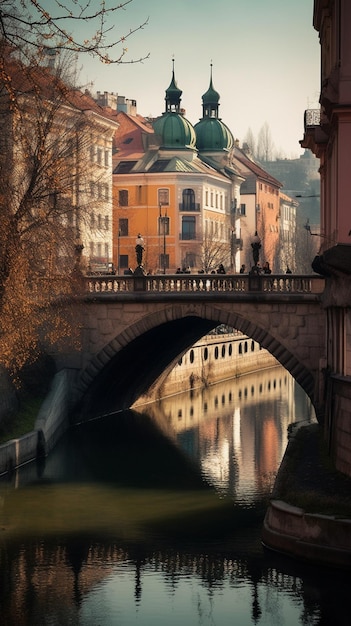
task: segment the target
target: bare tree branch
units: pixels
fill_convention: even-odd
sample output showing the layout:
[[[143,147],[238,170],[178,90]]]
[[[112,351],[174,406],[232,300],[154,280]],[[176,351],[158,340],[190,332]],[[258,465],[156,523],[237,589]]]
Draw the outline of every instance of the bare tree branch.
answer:
[[[107,8],[104,0],[100,1],[97,9],[95,0],[88,0],[83,4],[70,0],[63,2],[56,0],[51,0],[49,9],[45,9],[45,2],[34,0],[20,0],[20,8],[17,0],[0,0],[0,38],[13,48],[18,50],[33,62],[33,55],[42,53],[47,47],[79,53],[88,53],[98,58],[104,63],[135,63],[140,62],[148,58],[149,54],[134,60],[125,60],[127,49],[124,43],[133,35],[147,25],[148,18],[138,25],[129,29],[127,33],[114,35],[115,24],[109,26],[109,21],[113,14],[120,10],[124,10],[134,0],[127,0]],[[70,31],[70,26],[74,31],[74,25],[77,21],[94,30],[94,34],[88,38],[79,38]],[[118,46],[122,46],[122,50],[117,52]],[[67,23],[67,29],[63,26]]]

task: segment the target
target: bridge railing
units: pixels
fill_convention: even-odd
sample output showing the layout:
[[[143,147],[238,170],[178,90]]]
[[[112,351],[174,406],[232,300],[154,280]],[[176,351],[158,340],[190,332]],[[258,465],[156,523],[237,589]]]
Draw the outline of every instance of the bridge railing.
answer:
[[[86,289],[88,293],[143,293],[183,293],[198,292],[207,293],[228,292],[249,293],[253,292],[291,294],[318,294],[324,291],[324,277],[317,275],[299,275],[285,274],[255,275],[227,274],[223,275],[211,274],[172,274],[162,275],[140,276],[131,275],[121,276],[110,275],[85,276]]]

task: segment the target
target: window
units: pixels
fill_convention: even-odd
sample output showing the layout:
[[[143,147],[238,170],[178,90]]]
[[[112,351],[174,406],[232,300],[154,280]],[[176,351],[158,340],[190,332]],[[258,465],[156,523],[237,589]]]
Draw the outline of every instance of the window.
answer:
[[[128,190],[126,190],[122,189],[124,190],[119,190],[119,205],[122,206],[128,206]]]
[[[167,216],[162,216],[158,218],[158,234],[161,235],[169,235],[169,230],[170,218]]]
[[[188,240],[195,239],[195,234],[196,230],[195,227],[196,225],[195,216],[183,216],[182,219],[182,240]]]
[[[159,259],[160,267],[166,269],[170,268],[169,267],[169,254],[165,254],[161,253]]]
[[[109,166],[109,151],[107,150],[105,150],[104,161],[105,166]]]
[[[246,214],[246,204],[240,204],[239,214],[243,216],[247,215]]]
[[[162,189],[158,189],[158,204],[164,206],[169,206],[169,189],[161,188]]]
[[[187,252],[185,256],[185,266],[187,267],[194,268],[196,265],[196,256],[195,254],[191,252]]]
[[[182,193],[182,203],[183,205],[182,210],[185,211],[193,211],[196,209],[195,204],[195,194],[193,189],[184,189]]]
[[[119,220],[119,230],[120,236],[128,236],[128,219],[122,218],[120,219]]]
[[[129,255],[121,254],[119,258],[120,262],[120,264],[119,265],[121,269],[125,269],[129,267],[128,256]]]
[[[105,229],[108,230],[109,228],[109,216],[107,215],[105,215]]]
[[[102,162],[102,150],[103,149],[99,148],[97,150],[97,162],[100,166]]]

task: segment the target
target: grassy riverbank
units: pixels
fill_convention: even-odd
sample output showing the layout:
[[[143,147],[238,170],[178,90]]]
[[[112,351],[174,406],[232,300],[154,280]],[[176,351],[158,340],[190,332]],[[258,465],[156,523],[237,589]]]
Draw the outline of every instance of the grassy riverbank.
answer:
[[[323,437],[322,427],[316,424],[299,428],[290,442],[277,478],[273,494],[274,499],[282,500],[290,504],[301,508],[307,512],[351,518],[351,479],[335,469],[329,456],[326,443]]]
[[[37,397],[30,397],[22,399],[20,409],[15,413],[8,416],[1,422],[0,429],[0,445],[12,439],[18,438],[26,434],[34,429],[35,422],[42,402],[44,398],[42,395]]]

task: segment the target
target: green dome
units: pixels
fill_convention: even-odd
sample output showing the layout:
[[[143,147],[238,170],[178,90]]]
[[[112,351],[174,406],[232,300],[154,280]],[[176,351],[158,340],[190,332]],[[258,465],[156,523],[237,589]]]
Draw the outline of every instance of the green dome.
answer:
[[[230,130],[222,121],[217,118],[202,118],[194,127],[196,135],[196,146],[199,151],[209,151],[230,150],[234,144],[234,139]]]
[[[205,94],[203,94],[202,99],[203,105],[213,104],[215,105],[219,103],[220,96],[218,92],[214,89],[212,81],[212,77],[211,76],[210,84],[209,88]]]
[[[195,149],[196,145],[196,137],[194,129],[190,122],[179,113],[167,112],[153,122],[154,132],[162,137],[162,147],[167,148],[190,148]]]
[[[165,98],[167,105],[166,110],[173,110],[168,108],[170,107],[177,106],[180,106],[181,94],[182,96],[182,90],[178,88],[177,84],[175,79],[174,70],[173,70],[171,83],[170,84],[166,91],[166,98]]]

